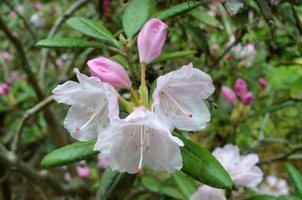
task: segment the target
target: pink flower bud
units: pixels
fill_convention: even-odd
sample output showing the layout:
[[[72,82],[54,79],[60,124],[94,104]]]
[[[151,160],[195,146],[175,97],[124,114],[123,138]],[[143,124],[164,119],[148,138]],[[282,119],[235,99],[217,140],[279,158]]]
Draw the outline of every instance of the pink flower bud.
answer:
[[[259,84],[261,88],[265,89],[267,87],[268,83],[264,78],[260,77],[259,80]]]
[[[230,60],[232,57],[230,53],[228,53],[225,55],[228,60]]]
[[[77,166],[76,168],[78,173],[80,177],[85,178],[87,178],[89,175],[90,171],[88,167],[84,166],[85,167]]]
[[[250,51],[254,51],[255,49],[254,45],[252,44],[247,44],[246,43],[245,48]]]
[[[9,94],[9,87],[7,83],[3,83],[5,84],[0,85],[0,95],[5,95]]]
[[[245,105],[250,105],[251,101],[255,98],[254,97],[252,92],[249,92],[241,96],[242,103]]]
[[[247,93],[247,85],[245,81],[243,79],[239,78],[238,78],[235,83],[235,86],[234,86],[236,94],[237,94],[237,96],[241,97],[243,95]]]
[[[55,61],[55,62],[58,67],[60,67],[64,64],[62,60],[58,59]]]
[[[35,7],[37,10],[41,10],[43,6],[44,5],[40,2],[36,2],[38,3],[35,3]]]
[[[110,1],[108,0],[104,0],[103,3],[103,12],[106,13],[109,11],[110,7]]]
[[[220,49],[220,46],[217,44],[213,44],[211,45],[212,49]]]
[[[9,14],[8,15],[9,18],[13,18],[16,14],[17,13],[13,10],[10,10]]]
[[[140,32],[138,36],[137,42],[140,60],[140,62],[143,62],[147,64],[158,57],[160,54],[166,39],[166,30],[165,30],[168,26],[160,20],[155,18],[153,18],[147,22],[143,28]]]
[[[5,62],[8,62],[10,57],[10,54],[8,52],[4,52],[2,55],[3,58]]]
[[[103,82],[111,84],[113,87],[118,88],[123,88],[127,89],[131,86],[131,82],[129,77],[127,73],[123,67],[117,63],[110,60],[106,58],[100,57],[88,61],[87,64],[89,66],[91,75],[97,77]]]
[[[230,88],[226,86],[222,86],[222,94],[223,98],[227,100],[227,101],[233,105],[236,105],[237,103],[237,98],[235,92]]]

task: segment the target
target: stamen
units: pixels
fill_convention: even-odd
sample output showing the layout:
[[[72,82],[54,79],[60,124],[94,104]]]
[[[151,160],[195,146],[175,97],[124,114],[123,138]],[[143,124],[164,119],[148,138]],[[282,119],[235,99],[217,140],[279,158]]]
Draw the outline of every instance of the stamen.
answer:
[[[142,135],[144,132],[144,126],[141,126],[141,131],[139,137],[140,135],[140,147],[141,145],[140,150],[140,158],[139,165],[137,171],[139,172],[141,168],[143,157],[143,149],[142,145],[143,143],[143,139]]]
[[[76,130],[78,131],[82,130],[78,127],[76,127]]]
[[[148,151],[149,146],[147,146],[145,150],[146,151]]]
[[[181,111],[189,117],[192,118],[193,115],[191,114],[186,113],[186,111],[177,103],[178,102],[174,100],[169,94],[170,93],[164,92],[162,92],[160,93],[164,95],[160,95],[165,98],[164,99],[168,101],[168,99],[171,103],[173,108],[177,111],[174,112],[178,115],[180,114],[180,110]],[[167,106],[170,111],[171,109],[171,107]],[[180,109],[175,109],[178,107]],[[175,106],[174,104],[175,101]],[[170,89],[170,86],[169,87]]]
[[[87,115],[91,114],[91,112],[88,112]]]
[[[131,133],[131,138],[133,135],[133,133]]]

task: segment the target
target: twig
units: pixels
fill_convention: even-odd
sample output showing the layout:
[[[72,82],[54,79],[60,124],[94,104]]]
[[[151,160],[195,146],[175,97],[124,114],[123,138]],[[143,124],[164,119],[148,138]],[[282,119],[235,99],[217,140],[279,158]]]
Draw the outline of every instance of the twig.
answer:
[[[78,0],[69,7],[63,14],[63,15],[58,18],[55,22],[47,37],[47,39],[54,37],[54,36],[60,27],[63,22],[79,8],[91,0]],[[42,52],[42,60],[40,65],[39,76],[41,83],[44,83],[45,71],[49,49],[42,49],[41,54]]]
[[[36,33],[38,32],[32,28],[32,27],[28,22],[22,13],[21,13],[11,5],[9,1],[5,0],[4,1],[11,9],[15,11],[20,18],[24,21],[25,25],[29,31],[33,38],[35,43],[39,40],[39,36]]]
[[[33,116],[40,112],[42,110],[49,105],[54,101],[51,95],[45,99],[32,108],[26,111],[23,116],[19,124],[18,123],[17,131],[16,131],[12,147],[12,151],[15,153],[16,153],[19,145],[21,133],[22,133],[23,128],[25,125],[28,119]]]
[[[301,146],[297,146],[299,147],[292,148],[290,152],[273,156],[272,157],[260,160],[261,161],[257,164],[270,163],[276,161],[290,159],[296,159],[297,155],[299,155],[300,159],[302,155],[300,154],[294,154],[293,156],[293,153],[298,152],[296,151],[302,150],[302,147]]]
[[[82,197],[86,197],[90,194],[90,190],[84,182],[74,181],[73,181],[71,185],[63,186],[59,183],[59,181],[54,178],[47,170],[36,171],[35,169],[31,167],[23,161],[19,159],[16,155],[11,152],[7,154],[6,155],[1,152],[0,153],[0,160],[1,166],[3,166],[9,168],[9,169],[18,171],[28,178],[35,181],[42,181],[49,185],[54,190],[60,194],[65,194],[78,195]]]

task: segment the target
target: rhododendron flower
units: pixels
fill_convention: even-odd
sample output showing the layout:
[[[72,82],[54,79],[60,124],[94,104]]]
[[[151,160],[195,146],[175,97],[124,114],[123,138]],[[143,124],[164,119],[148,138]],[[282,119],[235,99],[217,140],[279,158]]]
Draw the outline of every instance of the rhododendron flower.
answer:
[[[147,22],[143,28],[139,33],[137,40],[137,44],[139,53],[140,62],[143,62],[147,64],[158,57],[160,54],[166,39],[166,30],[165,30],[168,26],[160,20],[155,18],[153,18]]]
[[[259,84],[261,88],[265,89],[267,87],[268,83],[264,78],[260,77],[258,81],[259,81]]]
[[[10,54],[8,52],[4,52],[1,56],[4,60],[6,62],[8,62],[10,57]]]
[[[225,196],[222,194],[222,190],[220,189],[215,188],[206,186],[200,186],[197,191],[193,194],[191,196],[189,200],[227,200]]]
[[[0,95],[8,95],[9,94],[9,90],[10,90],[8,85],[9,84],[5,83],[1,85],[0,86]]]
[[[247,84],[243,79],[239,78],[238,78],[235,83],[235,84],[234,88],[237,95],[237,96],[241,97],[243,95],[247,93]]]
[[[235,185],[247,187],[252,188],[256,186],[262,181],[263,177],[263,173],[261,169],[255,165],[259,162],[259,158],[257,154],[249,154],[245,156],[241,156],[239,153],[239,149],[238,146],[237,146],[230,144],[226,145],[222,148],[216,148],[212,153],[215,157],[222,165],[224,167],[231,177]]]
[[[46,18],[38,15],[39,14],[33,14],[32,16],[31,14],[30,20],[34,25],[36,27],[41,27],[45,26],[46,20]]]
[[[43,6],[44,5],[40,2],[36,2],[35,5],[35,7],[37,10],[41,10]]]
[[[254,98],[253,93],[251,92],[249,92],[241,96],[242,103],[245,105],[250,105],[250,104]]]
[[[122,88],[126,89],[130,87],[131,86],[131,82],[129,77],[125,69],[119,64],[106,58],[102,57],[99,57],[88,61],[87,64],[89,67],[91,75],[97,77],[103,82],[111,84],[113,87],[118,88]]]
[[[141,106],[124,119],[120,119],[116,117],[111,120],[112,127],[99,135],[98,140],[94,147],[94,150],[98,150],[105,154],[109,154],[110,167],[114,170],[118,170],[120,172],[136,173],[140,171],[144,164],[153,169],[159,171],[168,171],[170,174],[182,168],[182,158],[179,147],[184,145],[182,141],[176,137],[172,136],[168,128],[158,119],[156,114],[150,111],[143,106]]]
[[[196,131],[205,128],[206,124],[210,119],[210,114],[208,109],[203,100],[209,97],[215,90],[211,77],[207,74],[198,69],[193,68],[192,64],[185,65],[180,69],[159,77],[157,80],[157,86],[153,93],[153,97],[154,101],[152,105],[152,110],[156,110],[155,111],[161,121],[172,130],[175,127],[183,130]]]
[[[238,45],[233,46],[231,50],[234,52],[236,58],[242,62],[246,62],[245,65],[247,67],[253,66],[252,65],[256,57],[256,53],[254,45],[250,44],[246,44],[244,47],[240,44],[236,44]]]
[[[222,94],[223,98],[227,100],[227,101],[233,105],[236,105],[237,103],[237,98],[235,92],[230,88],[226,86],[222,86]]]
[[[104,168],[102,169],[109,167],[109,156],[110,155],[106,154],[99,153],[97,156],[97,166],[100,168]]]
[[[260,185],[259,189],[256,188],[254,189],[256,193],[261,194],[271,195],[277,197],[289,194],[289,188],[286,180],[284,179],[279,179],[274,175],[270,175],[266,177],[265,182],[265,183]]]
[[[64,127],[70,132],[71,136],[75,138],[80,141],[86,141],[91,140],[97,137],[99,133],[106,130],[109,126],[111,117],[118,116],[119,112],[118,105],[118,95],[114,88],[109,84],[101,82],[98,77],[87,77],[86,75],[82,74],[76,69],[75,69],[78,79],[80,83],[72,81],[68,81],[63,84],[56,87],[52,92],[54,93],[53,98],[59,103],[64,103],[70,105],[72,105],[64,121]]]
[[[77,171],[80,177],[85,178],[89,177],[90,171],[88,167],[86,166],[78,166],[80,165],[76,166]]]

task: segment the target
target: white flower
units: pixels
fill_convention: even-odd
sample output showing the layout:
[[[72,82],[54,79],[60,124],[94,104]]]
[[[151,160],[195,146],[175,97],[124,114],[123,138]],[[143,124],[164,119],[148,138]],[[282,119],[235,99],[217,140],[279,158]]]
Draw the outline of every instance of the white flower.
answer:
[[[143,105],[133,112],[125,119],[120,119],[116,117],[111,120],[112,128],[108,129],[103,133],[98,136],[98,140],[94,147],[94,150],[98,150],[105,154],[109,154],[110,167],[114,170],[121,172],[136,173],[140,171],[144,164],[145,164],[149,167],[158,171],[168,171],[170,174],[182,168],[182,159],[179,147],[184,145],[182,141],[176,137],[172,136],[168,128],[158,119],[156,114],[148,110]]]
[[[102,83],[97,77],[87,77],[86,75],[82,74],[76,69],[75,69],[78,79],[80,83],[72,81],[68,81],[63,84],[56,87],[52,92],[54,93],[53,97],[57,102],[72,105],[64,121],[64,126],[70,133],[72,137],[80,141],[86,141],[91,140],[97,137],[99,133],[105,131],[109,127],[110,123],[110,117],[118,116],[119,112],[118,105],[118,94],[112,86],[106,83]]]
[[[157,80],[157,86],[153,94],[154,101],[152,105],[152,110],[156,109],[155,111],[161,121],[172,130],[175,126],[176,127],[182,130],[193,131],[197,131],[205,128],[206,124],[210,119],[210,114],[208,109],[203,100],[209,97],[213,93],[215,89],[210,76],[200,70],[193,68],[192,64],[184,66],[180,69],[159,77]]]
[[[222,194],[222,190],[220,189],[215,188],[206,186],[201,186],[203,187],[199,187],[197,191],[193,194],[192,195],[189,200],[227,200],[225,196]]]

